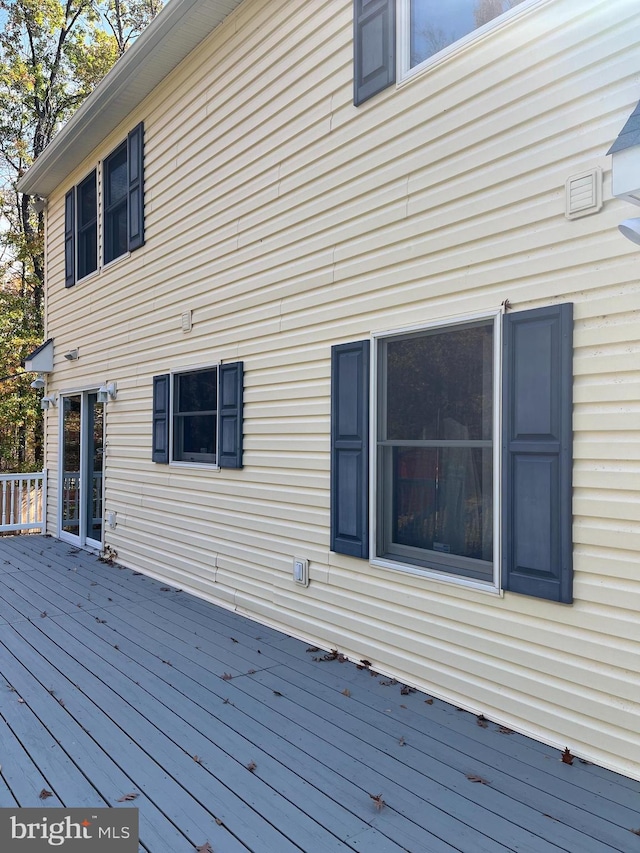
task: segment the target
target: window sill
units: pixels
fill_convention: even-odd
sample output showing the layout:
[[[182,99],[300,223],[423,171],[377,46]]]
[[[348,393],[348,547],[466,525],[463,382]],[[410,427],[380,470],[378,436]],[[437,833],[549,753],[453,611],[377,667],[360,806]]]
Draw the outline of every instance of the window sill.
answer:
[[[380,558],[373,558],[369,560],[371,567],[418,576],[425,579],[459,587],[470,589],[486,594],[502,597],[503,593],[498,584],[494,582],[473,580],[468,578],[415,566]]]
[[[194,469],[212,471],[221,471],[220,466],[214,463],[204,463],[180,461],[173,460],[169,462],[169,467],[179,469]]]
[[[123,261],[127,259],[131,256],[131,252],[128,251],[120,255],[106,263],[103,264],[100,269],[101,272],[110,270],[110,269]]]
[[[96,269],[87,274],[81,278],[78,278],[74,284],[82,284],[98,276],[100,270]]]

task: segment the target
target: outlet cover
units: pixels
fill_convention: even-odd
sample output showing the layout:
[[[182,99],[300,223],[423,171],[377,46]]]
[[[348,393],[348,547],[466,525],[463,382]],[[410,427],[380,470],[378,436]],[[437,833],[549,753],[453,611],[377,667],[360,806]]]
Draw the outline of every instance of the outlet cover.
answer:
[[[294,557],[293,564],[293,579],[295,583],[307,587],[309,583],[309,569],[308,560]]]

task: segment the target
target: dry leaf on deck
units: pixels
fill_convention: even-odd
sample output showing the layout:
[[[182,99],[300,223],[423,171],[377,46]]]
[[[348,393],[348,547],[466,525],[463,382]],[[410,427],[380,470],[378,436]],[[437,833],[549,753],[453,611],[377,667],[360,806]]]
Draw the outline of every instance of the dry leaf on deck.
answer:
[[[117,802],[121,802],[132,801],[136,799],[139,795],[137,792],[132,792],[127,794],[126,794],[117,800]]]
[[[573,764],[574,757],[567,746],[562,754],[561,758],[562,762],[571,765]]]
[[[369,794],[370,798],[373,800],[376,810],[380,811],[385,805],[385,803],[382,797],[382,794],[375,795]]]
[[[48,790],[43,788],[40,793],[39,796],[40,799],[43,800],[52,796],[54,796],[52,792]]]

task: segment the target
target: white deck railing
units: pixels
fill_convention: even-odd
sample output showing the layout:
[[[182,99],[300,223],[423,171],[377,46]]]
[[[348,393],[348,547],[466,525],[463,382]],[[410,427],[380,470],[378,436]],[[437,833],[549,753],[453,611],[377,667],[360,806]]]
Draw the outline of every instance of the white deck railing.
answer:
[[[46,471],[28,474],[0,474],[0,533],[28,531],[34,531],[45,532],[46,492]]]

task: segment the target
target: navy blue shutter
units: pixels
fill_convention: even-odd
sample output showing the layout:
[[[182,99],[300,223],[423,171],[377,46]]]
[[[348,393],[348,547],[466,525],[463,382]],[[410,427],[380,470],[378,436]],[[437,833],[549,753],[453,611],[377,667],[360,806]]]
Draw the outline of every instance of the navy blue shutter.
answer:
[[[331,376],[331,521],[330,547],[333,551],[361,558],[369,558],[368,506],[369,478],[369,371],[370,341],[364,340],[332,347]]]
[[[144,244],[144,133],[143,122],[136,127],[128,135],[128,247],[131,252]]]
[[[65,258],[65,287],[70,287],[74,285],[76,280],[75,271],[75,188],[66,193],[65,198],[65,229],[64,236]]]
[[[504,321],[503,406],[503,557],[502,581],[504,589],[564,603],[572,603],[572,304],[563,304],[505,315]]]
[[[219,418],[218,441],[218,463],[221,468],[243,468],[243,362],[236,362],[219,365]]]
[[[356,106],[395,82],[395,44],[396,34],[395,12],[396,0],[354,0],[354,102]]]
[[[153,377],[153,427],[152,450],[152,461],[156,463],[169,463],[169,406],[170,374],[164,374]]]

